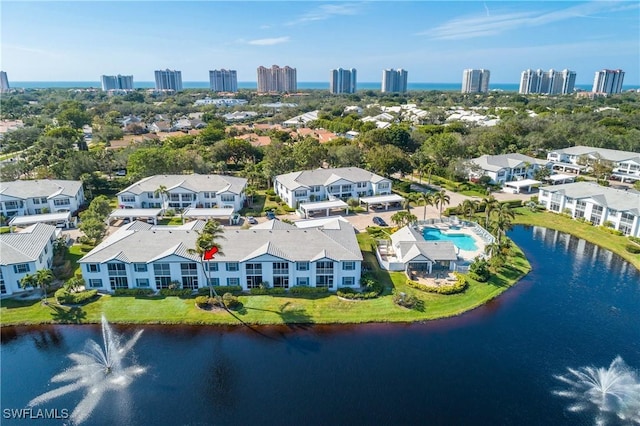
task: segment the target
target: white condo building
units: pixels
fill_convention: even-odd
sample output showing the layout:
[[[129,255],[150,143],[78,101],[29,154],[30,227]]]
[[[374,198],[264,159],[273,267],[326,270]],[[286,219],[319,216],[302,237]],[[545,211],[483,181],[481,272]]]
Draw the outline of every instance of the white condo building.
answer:
[[[548,210],[559,213],[566,212],[574,218],[583,218],[595,225],[604,225],[608,222],[615,229],[620,231],[625,235],[640,237],[640,193],[606,187],[590,182],[577,182],[568,184],[540,187],[539,202],[545,205]]]
[[[625,72],[619,69],[615,70],[604,69],[595,73],[594,81],[593,85],[592,92],[596,93],[613,94],[621,93],[622,89]]]
[[[224,175],[208,175],[192,174],[190,175],[157,175],[144,178],[121,191],[117,195],[119,207],[123,209],[151,209],[158,208],[185,209],[189,208],[198,209],[227,208],[236,211],[242,209],[245,199],[245,191],[247,183],[247,179]],[[162,187],[168,192],[164,196],[156,191]],[[163,206],[164,201],[167,205]]]
[[[356,89],[356,80],[357,72],[355,68],[349,69],[345,69],[340,68],[331,70],[330,87],[330,93],[334,94],[351,93],[355,93]]]
[[[19,180],[8,182],[0,182],[0,213],[6,218],[17,216],[37,215],[45,213],[66,212],[76,212],[85,201],[82,181],[52,180]]]
[[[579,172],[583,167],[596,160],[603,160],[611,162],[613,166],[613,176],[623,181],[635,181],[640,180],[640,153],[585,146],[576,146],[550,151],[547,155],[547,159],[554,162],[554,168],[561,169],[568,169]],[[571,165],[577,167],[570,167]]]
[[[177,92],[183,90],[181,71],[173,70],[165,69],[167,70],[157,70],[154,72],[155,76],[155,89],[158,91],[172,91]]]
[[[549,71],[535,70],[528,69],[522,72],[520,84],[519,93],[524,94],[569,94],[573,92],[575,85],[576,73],[567,69],[560,71],[550,69]]]
[[[274,178],[274,191],[292,208],[298,208],[299,204],[304,203],[337,199],[346,200],[352,198],[357,199],[370,196],[391,194],[391,180],[363,169],[355,167],[342,168],[306,170],[279,175]]]
[[[408,72],[403,69],[392,70],[394,69],[387,69],[383,70],[382,77],[382,83],[381,92],[384,93],[394,92],[401,93],[405,93],[407,90]]]
[[[508,153],[510,154],[492,155],[485,155],[469,160],[471,167],[468,168],[468,174],[470,179],[477,179],[483,176],[487,176],[491,178],[491,184],[504,184],[511,181],[521,181],[533,179],[537,170],[550,165],[549,161],[538,159],[518,153]]]
[[[489,89],[490,71],[485,69],[465,69],[463,72],[462,89],[462,93],[487,93]]]
[[[237,84],[237,70],[232,70],[221,69],[219,70],[210,70],[209,73],[210,89],[215,92],[237,92],[238,89]]]
[[[0,93],[5,93],[9,91],[10,87],[7,75],[8,74],[4,71],[0,71]]]
[[[287,93],[297,92],[297,70],[288,66],[281,68],[274,64],[271,68],[268,68],[261,66],[257,68],[257,92],[261,93],[278,92],[289,92]]]
[[[181,226],[154,226],[138,221],[125,225],[78,261],[88,288],[114,292],[117,288],[150,288],[156,290],[167,288],[173,283],[179,283],[180,287],[194,290],[208,285],[217,286],[241,286],[245,291],[266,284],[271,287],[288,289],[294,286],[321,287],[336,290],[341,287],[357,288],[360,284],[362,257],[353,226],[347,222],[336,219],[333,223],[323,221],[320,227],[301,228],[275,220],[249,229],[225,229],[221,242],[223,254],[216,254],[213,260],[200,262],[200,257],[190,251],[195,245],[198,233],[204,226],[203,221],[193,221]]]
[[[52,268],[53,258],[53,245],[61,232],[55,226],[39,223],[30,226],[19,232],[0,234],[0,297],[9,295],[23,291],[20,285],[20,280],[28,274],[33,274],[39,270]]]
[[[133,90],[133,75],[121,75],[101,75],[101,86],[103,91],[116,90]]]

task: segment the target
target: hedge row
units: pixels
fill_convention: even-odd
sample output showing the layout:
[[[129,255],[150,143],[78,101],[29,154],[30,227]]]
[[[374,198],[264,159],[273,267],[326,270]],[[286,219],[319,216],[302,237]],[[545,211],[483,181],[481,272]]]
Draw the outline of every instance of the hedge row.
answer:
[[[640,246],[639,246],[635,244],[627,244],[625,247],[626,251],[627,251],[633,254],[640,254]]]
[[[357,300],[363,300],[376,298],[379,296],[379,292],[375,291],[363,292],[358,292],[353,289],[349,288],[342,288],[337,290],[337,296],[348,299]]]
[[[464,276],[458,274],[456,282],[449,285],[435,286],[427,286],[407,279],[407,284],[412,287],[422,291],[446,295],[454,294],[463,292],[468,286],[468,283]]]
[[[168,296],[186,297],[190,297],[192,295],[193,291],[190,289],[174,289],[164,288],[159,291],[160,295],[167,297]]]
[[[243,293],[243,288],[240,286],[212,286],[216,294],[230,293],[235,295]],[[203,295],[208,296],[210,292],[210,287],[202,287],[198,289],[198,295]]]
[[[156,292],[152,289],[148,288],[119,288],[114,291],[114,296],[151,296]]]
[[[59,304],[81,304],[89,301],[97,296],[97,290],[87,290],[79,292],[70,293],[64,287],[59,289],[55,293],[55,297]]]
[[[278,295],[285,294],[287,289],[279,287],[275,287],[277,288],[253,288],[249,290],[250,294],[253,295]]]
[[[298,286],[294,286],[289,289],[289,293],[292,294],[319,294],[328,293],[328,288],[324,287],[310,287]]]

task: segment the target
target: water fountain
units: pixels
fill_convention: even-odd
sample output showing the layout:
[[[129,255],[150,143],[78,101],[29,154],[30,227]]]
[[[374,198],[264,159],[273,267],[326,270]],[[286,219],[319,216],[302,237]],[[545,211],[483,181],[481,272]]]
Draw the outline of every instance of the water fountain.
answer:
[[[53,399],[83,388],[87,389],[86,394],[71,413],[70,418],[76,425],[85,421],[91,414],[105,392],[124,389],[138,376],[145,372],[145,367],[134,365],[123,367],[123,361],[142,334],[142,329],[135,333],[131,339],[123,342],[120,336],[115,335],[103,314],[101,324],[102,328],[103,347],[92,340],[88,340],[84,351],[79,353],[72,353],[68,356],[76,364],[61,373],[54,376],[50,382],[73,382],[45,393],[31,400],[28,405],[32,407],[45,403]]]
[[[625,364],[622,358],[618,356],[612,362],[608,368],[583,367],[579,369],[567,368],[568,373],[554,377],[568,385],[568,390],[553,392],[559,396],[574,399],[574,403],[568,407],[569,411],[580,412],[595,408],[597,411],[596,424],[606,425],[608,416],[615,416],[620,420],[633,424],[640,424],[640,378],[637,373]]]

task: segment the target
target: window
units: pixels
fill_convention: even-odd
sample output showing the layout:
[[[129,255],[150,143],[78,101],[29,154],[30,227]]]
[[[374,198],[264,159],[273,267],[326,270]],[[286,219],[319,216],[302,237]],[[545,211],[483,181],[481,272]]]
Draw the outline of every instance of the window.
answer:
[[[93,273],[101,272],[100,271],[100,264],[94,263],[89,263],[91,264],[87,264],[87,268],[88,272]]]
[[[215,272],[219,270],[219,266],[218,263],[208,262],[204,264],[205,268],[206,271],[211,272]]]
[[[276,288],[288,288],[289,286],[289,277],[287,276],[275,276],[274,274],[273,279],[273,287]]]
[[[296,265],[296,269],[299,271],[308,271],[309,269],[309,262],[297,262]]]
[[[197,263],[193,262],[189,262],[191,263],[181,263],[181,273],[183,276],[188,275],[197,275]]]
[[[54,202],[54,206],[66,206],[70,205],[70,200],[67,198],[63,199],[55,199]]]
[[[235,277],[230,277],[232,278],[227,278],[227,286],[238,286],[240,285],[239,278]]]
[[[109,281],[110,279],[110,284],[111,290],[114,290],[122,288],[128,288],[128,281],[126,276],[110,276]]]
[[[211,286],[218,286],[220,285],[219,280],[219,278],[215,277],[213,278],[208,278],[208,285]]]
[[[296,285],[298,286],[302,286],[306,287],[309,286],[309,278],[307,277],[297,277],[296,281]]]
[[[193,290],[198,288],[198,277],[196,276],[183,276],[182,279],[182,288],[185,289],[191,289]]]
[[[379,189],[388,189],[389,187],[389,183],[387,182],[382,182],[384,183],[380,183],[378,186]]]
[[[101,288],[102,286],[102,280],[100,279],[90,279],[89,278],[88,283],[89,288]]]
[[[238,262],[229,262],[227,263],[226,264],[226,271],[237,271],[239,270],[239,266]]]
[[[355,270],[355,262],[351,261],[347,262],[343,262],[342,267],[343,270]]]
[[[147,264],[143,263],[135,263],[134,266],[134,271],[137,272],[147,272]]]
[[[221,196],[221,201],[224,202],[234,202],[235,200],[235,195],[224,194],[222,195]]]
[[[311,188],[311,192],[321,192],[321,186],[312,186]]]
[[[182,287],[186,289],[197,289],[198,287],[197,267],[197,263],[193,262],[187,263],[181,263]]]
[[[369,182],[358,182],[357,184],[357,188],[366,188],[368,183]]]
[[[300,191],[295,191],[294,195],[296,196],[294,197],[303,197],[307,196],[307,191],[305,190],[298,190]]]
[[[273,274],[276,275],[288,275],[289,271],[289,264],[286,262],[274,262],[273,265]]]
[[[23,264],[18,264],[14,265],[14,271],[16,274],[27,273],[30,271],[30,267],[28,263],[21,263]]]
[[[124,263],[108,263],[107,266],[108,268],[108,272],[109,276],[126,276],[126,268]]]
[[[329,288],[333,286],[333,276],[323,275],[318,275],[316,278],[316,287],[325,287]]]
[[[353,286],[355,283],[355,277],[343,277],[342,280],[342,285],[345,286]]]
[[[329,261],[318,261],[316,265],[316,273],[319,274],[329,274],[333,275],[333,262]]]
[[[2,273],[1,269],[0,272],[0,294],[6,294],[7,292],[4,279]]]
[[[247,263],[245,267],[246,267],[247,284],[247,288],[258,288],[260,284],[263,280],[262,273],[262,263]]]
[[[171,283],[170,263],[155,263],[154,268],[155,280],[156,288],[160,289],[164,288],[168,288]]]
[[[134,203],[135,201],[135,196],[131,195],[121,195],[120,198],[121,202],[126,203]]]
[[[136,287],[140,287],[144,288],[149,287],[149,279],[145,278],[137,278],[136,281]]]
[[[204,198],[207,199],[211,199],[215,198],[215,192],[204,192]]]

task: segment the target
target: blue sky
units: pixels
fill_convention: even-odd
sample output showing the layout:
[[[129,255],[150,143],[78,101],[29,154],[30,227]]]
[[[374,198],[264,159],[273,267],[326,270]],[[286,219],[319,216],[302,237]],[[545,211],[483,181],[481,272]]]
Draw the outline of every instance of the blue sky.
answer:
[[[230,2],[212,1],[178,2],[163,1],[57,2],[1,1],[0,65],[12,81],[98,81],[101,74],[132,74],[135,81],[153,81],[153,69],[181,69],[184,81],[207,81],[209,69],[237,69],[239,81],[255,81],[257,66],[288,65],[297,68],[298,81],[328,81],[330,68],[357,68],[360,82],[379,81],[384,68],[406,68],[411,82],[459,82],[464,68],[488,68],[493,83],[517,83],[523,69],[569,69],[577,71],[577,84],[592,83],[594,71],[604,68],[621,68],[626,72],[625,85],[640,86],[640,1],[561,2],[557,1],[516,2],[500,1],[378,1],[360,2],[280,1]]]

